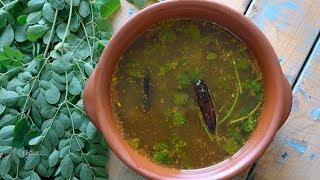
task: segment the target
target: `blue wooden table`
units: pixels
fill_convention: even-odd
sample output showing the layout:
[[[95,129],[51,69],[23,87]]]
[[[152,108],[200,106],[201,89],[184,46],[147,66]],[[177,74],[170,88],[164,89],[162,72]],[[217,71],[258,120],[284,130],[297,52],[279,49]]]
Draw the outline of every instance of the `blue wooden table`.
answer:
[[[242,13],[254,22],[265,34],[273,46],[279,58],[279,62],[293,89],[293,105],[291,114],[285,124],[275,137],[274,141],[255,166],[253,176],[257,179],[320,179],[320,75],[320,0],[216,0],[219,2],[227,5]],[[111,179],[143,179],[123,164],[112,154],[109,166],[109,171]],[[128,19],[139,11],[125,0],[121,0],[122,6],[118,13],[113,20],[114,26],[117,31]]]

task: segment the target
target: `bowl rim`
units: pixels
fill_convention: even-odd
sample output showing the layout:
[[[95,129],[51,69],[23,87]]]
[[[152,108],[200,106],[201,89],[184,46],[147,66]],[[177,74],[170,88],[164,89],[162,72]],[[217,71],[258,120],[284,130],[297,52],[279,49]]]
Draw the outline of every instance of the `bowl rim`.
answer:
[[[125,23],[112,37],[103,51],[95,70],[94,89],[96,108],[95,112],[103,135],[111,148],[118,157],[122,161],[132,169],[143,176],[153,179],[184,179],[195,178],[199,179],[216,178],[229,178],[245,170],[260,157],[269,145],[274,137],[280,126],[282,117],[284,104],[283,100],[284,92],[282,85],[282,73],[277,56],[269,42],[262,32],[248,19],[238,12],[222,4],[213,1],[205,0],[172,0],[154,4],[140,11]],[[144,19],[154,17],[159,14],[164,14],[173,10],[179,10],[184,11],[194,8],[201,8],[203,12],[208,11],[217,10],[228,18],[233,17],[235,21],[243,27],[247,27],[242,31],[247,31],[248,38],[253,38],[257,40],[256,45],[262,51],[254,55],[267,56],[262,58],[257,58],[259,67],[263,74],[264,92],[263,106],[259,123],[257,128],[246,144],[235,154],[231,157],[215,165],[205,168],[189,170],[179,170],[163,167],[155,164],[136,152],[126,143],[121,134],[116,128],[113,115],[111,108],[110,95],[110,85],[113,72],[119,58],[128,46],[128,41],[132,41],[141,30],[145,29]],[[226,28],[234,34],[234,29]]]

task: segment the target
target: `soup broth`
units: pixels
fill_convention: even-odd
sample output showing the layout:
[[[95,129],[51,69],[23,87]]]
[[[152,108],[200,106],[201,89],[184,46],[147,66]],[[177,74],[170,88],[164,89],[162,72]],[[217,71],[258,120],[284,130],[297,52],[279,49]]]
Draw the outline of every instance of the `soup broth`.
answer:
[[[182,19],[180,20],[170,20],[159,23],[146,30],[130,45],[122,56],[114,73],[111,87],[112,95],[113,112],[124,137],[135,150],[157,164],[178,169],[192,169],[201,168],[213,165],[226,159],[231,156],[243,146],[255,128],[259,119],[261,104],[263,96],[263,87],[261,74],[254,58],[244,43],[232,34],[214,23],[200,20]],[[215,111],[216,121],[214,131],[209,131],[199,108],[194,91],[195,83],[200,80],[205,83],[210,93]]]

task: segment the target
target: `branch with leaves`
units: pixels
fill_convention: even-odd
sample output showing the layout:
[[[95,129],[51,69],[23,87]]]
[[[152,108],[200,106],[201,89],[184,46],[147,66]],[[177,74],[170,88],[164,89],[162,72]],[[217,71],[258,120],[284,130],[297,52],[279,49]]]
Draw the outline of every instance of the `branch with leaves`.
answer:
[[[112,26],[105,18],[109,16],[120,7],[120,0],[14,0],[0,0],[0,134],[0,176],[4,179],[38,179],[45,177],[59,179],[103,179],[107,177],[105,167],[108,151],[107,145],[102,136],[88,118],[83,110],[82,91],[85,83],[95,66],[102,50],[112,34]]]

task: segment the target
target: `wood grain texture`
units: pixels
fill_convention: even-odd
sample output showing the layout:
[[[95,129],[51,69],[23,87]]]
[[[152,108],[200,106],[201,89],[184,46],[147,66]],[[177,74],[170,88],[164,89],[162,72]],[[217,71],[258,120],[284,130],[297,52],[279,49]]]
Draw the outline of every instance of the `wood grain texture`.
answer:
[[[246,15],[263,31],[273,46],[279,58],[283,70],[291,84],[294,82],[301,67],[319,31],[320,23],[320,0],[254,0],[251,4],[249,9]]]
[[[139,9],[125,0],[120,0],[121,2],[121,7],[119,11],[114,15],[112,19],[114,30],[117,31],[121,26],[135,14],[140,11],[139,10]],[[223,4],[224,4],[242,13],[244,13],[247,7],[251,0],[212,0]],[[150,6],[153,3],[149,3]],[[182,1],[184,0],[180,0]]]
[[[294,95],[292,111],[287,121],[278,133],[274,141],[260,160],[255,173],[256,180],[257,179],[320,179],[320,173],[319,169],[320,165],[320,89],[320,40],[319,40],[306,65],[293,90]]]

